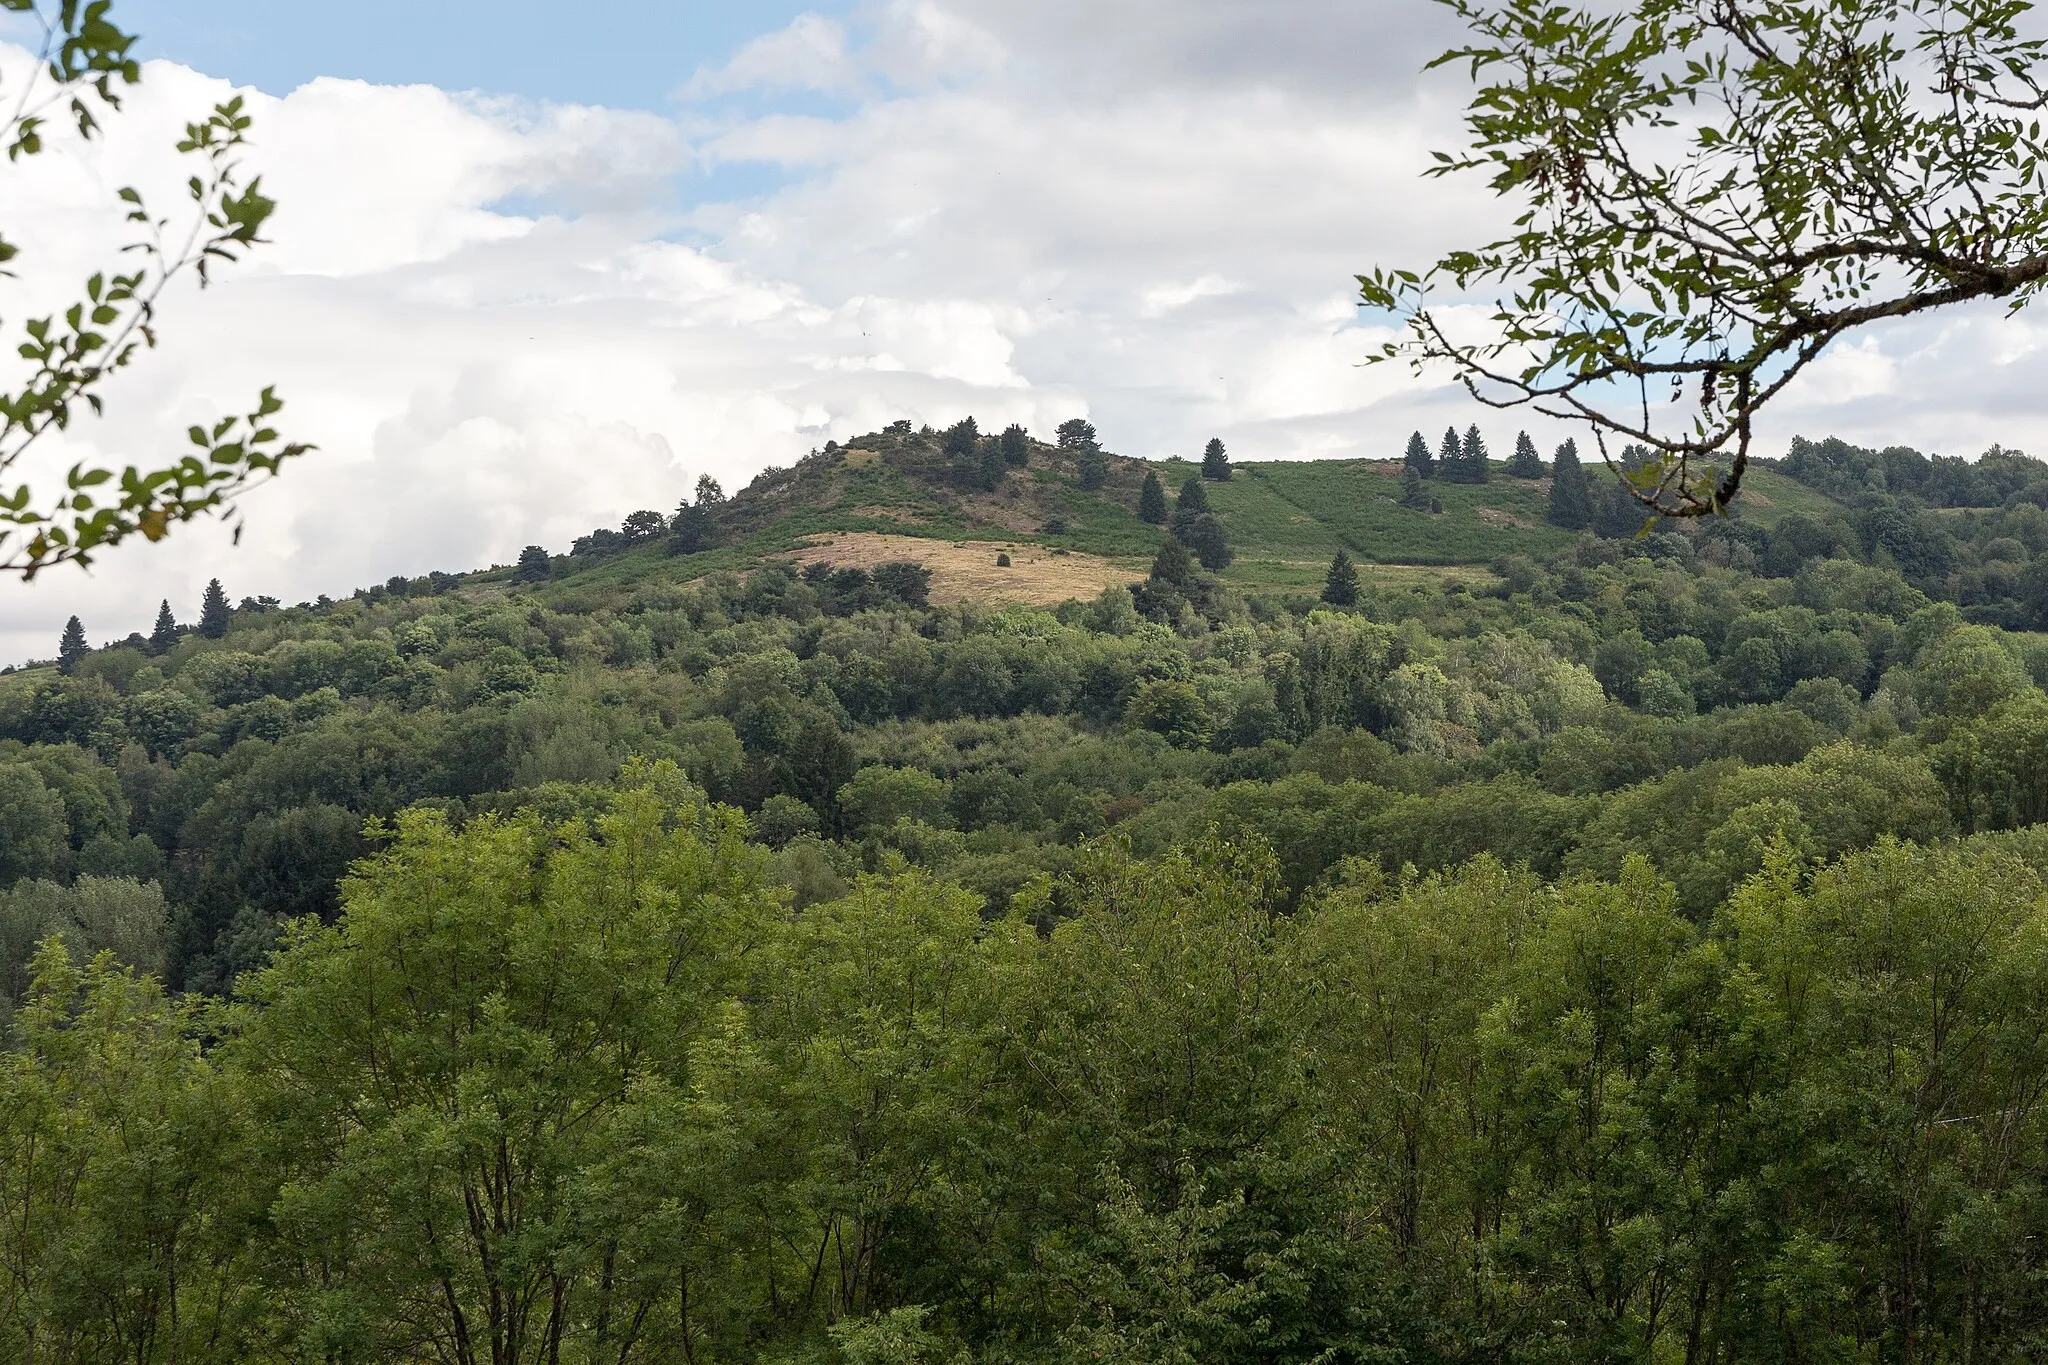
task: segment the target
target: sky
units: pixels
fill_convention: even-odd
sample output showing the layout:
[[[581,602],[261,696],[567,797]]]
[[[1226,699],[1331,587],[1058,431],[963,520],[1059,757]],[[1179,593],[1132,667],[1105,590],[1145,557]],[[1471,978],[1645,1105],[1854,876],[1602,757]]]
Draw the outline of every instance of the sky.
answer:
[[[283,430],[320,448],[245,499],[241,543],[207,523],[0,591],[0,664],[52,656],[63,621],[76,612],[95,644],[151,628],[160,598],[191,622],[206,583],[294,603],[405,575],[509,563],[531,542],[554,550],[639,508],[672,509],[703,472],[735,490],[761,469],[894,421],[1024,423],[1040,435],[1078,414],[1127,456],[1195,455],[1215,435],[1241,460],[1399,455],[1409,432],[1477,422],[1500,451],[1523,423],[1440,383],[1360,363],[1388,332],[1353,306],[1355,273],[1375,265],[1420,265],[1502,220],[1477,181],[1421,179],[1432,150],[1458,146],[1463,77],[1421,68],[1458,35],[1431,0],[850,0],[837,4],[410,0],[116,0],[115,19],[141,34],[146,76],[100,142],[0,169],[0,229],[24,248],[14,280],[0,280],[0,328],[8,331],[119,254],[113,190],[131,182],[168,205],[183,174],[170,148],[184,122],[239,89],[255,119],[248,165],[280,203],[268,244],[204,291],[175,291],[159,317],[164,343],[108,388],[108,410],[37,457],[147,462],[176,452],[186,426],[241,409],[267,383],[286,399]],[[1837,349],[1779,403],[1759,435],[1767,454],[1801,433],[1973,456],[1994,443],[2048,451],[2035,324],[1981,311],[1899,326]],[[15,88],[26,54],[0,44],[0,90]],[[1529,423],[1543,446],[1568,433]]]

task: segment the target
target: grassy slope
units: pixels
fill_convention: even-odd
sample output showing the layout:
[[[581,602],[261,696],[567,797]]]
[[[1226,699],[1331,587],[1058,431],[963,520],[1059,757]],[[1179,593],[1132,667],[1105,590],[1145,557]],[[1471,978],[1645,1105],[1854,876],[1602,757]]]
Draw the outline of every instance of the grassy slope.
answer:
[[[1163,534],[1134,515],[1145,471],[1156,472],[1171,495],[1200,471],[1192,462],[1115,460],[1108,484],[1094,492],[1081,489],[1066,453],[1040,446],[1028,467],[1010,474],[996,494],[967,493],[936,475],[924,454],[857,450],[815,459],[740,497],[732,524],[739,538],[721,549],[687,557],[668,557],[658,545],[606,559],[566,581],[587,588],[686,580],[793,550],[808,538],[834,532],[868,531],[952,541],[1033,542],[1114,561],[1140,575]],[[1314,588],[1337,548],[1349,549],[1369,579],[1389,581],[1471,575],[1504,555],[1551,555],[1571,545],[1574,536],[1545,523],[1547,483],[1508,478],[1498,464],[1484,485],[1431,484],[1444,510],[1433,515],[1400,506],[1398,467],[1382,461],[1239,462],[1232,480],[1204,484],[1211,506],[1221,519],[1238,557],[1225,576],[1247,586]],[[1790,512],[1824,512],[1832,500],[1772,470],[1757,467],[1749,473],[1739,514],[1768,525]],[[1055,518],[1067,527],[1062,535],[1045,532]]]

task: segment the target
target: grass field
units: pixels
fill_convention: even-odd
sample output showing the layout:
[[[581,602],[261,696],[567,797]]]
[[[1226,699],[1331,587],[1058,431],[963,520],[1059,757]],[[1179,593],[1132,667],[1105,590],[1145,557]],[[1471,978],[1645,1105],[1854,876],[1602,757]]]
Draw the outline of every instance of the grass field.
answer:
[[[1056,553],[1044,545],[1023,541],[962,540],[958,541],[863,532],[819,537],[812,543],[777,556],[802,564],[822,562],[841,567],[873,568],[885,562],[909,560],[923,564],[931,573],[931,601],[943,605],[963,600],[1003,601],[1048,607],[1074,598],[1091,599],[1112,584],[1131,584],[1143,578],[1149,566],[1143,559],[1119,561],[1071,552]],[[1011,564],[997,565],[997,554],[1008,554]]]

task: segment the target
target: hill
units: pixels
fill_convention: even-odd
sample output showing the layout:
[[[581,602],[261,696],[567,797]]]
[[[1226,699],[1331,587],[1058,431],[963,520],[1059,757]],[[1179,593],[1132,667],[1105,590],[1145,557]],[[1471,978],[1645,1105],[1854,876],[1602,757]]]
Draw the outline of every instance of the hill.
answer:
[[[815,452],[792,468],[768,470],[710,517],[712,549],[676,556],[673,541],[630,547],[619,535],[600,540],[610,549],[556,558],[555,573],[594,585],[655,579],[686,582],[707,573],[780,559],[806,563],[871,564],[884,555],[926,563],[942,601],[971,596],[1049,605],[1067,597],[1092,597],[1105,583],[1142,577],[1165,532],[1139,518],[1139,496],[1147,474],[1157,474],[1170,498],[1201,470],[1197,461],[1141,461],[1102,452],[1095,479],[1084,478],[1085,450],[1030,441],[1024,465],[995,469],[977,453],[947,454],[944,433],[898,426]],[[1473,579],[1506,557],[1548,558],[1569,550],[1579,536],[1546,522],[1549,480],[1514,479],[1494,460],[1486,484],[1430,483],[1438,510],[1403,507],[1398,460],[1238,461],[1229,480],[1204,481],[1205,496],[1236,557],[1220,577],[1241,589],[1314,590],[1340,547],[1360,562],[1366,581],[1384,584]],[[1824,516],[1837,503],[1775,470],[1757,467],[1751,474],[1736,516],[1766,529],[1790,510]],[[998,554],[1010,556],[1012,573],[997,569]]]
[[[1205,489],[1241,555],[1219,582],[1172,570],[1129,590],[1161,533],[1134,514],[1145,465],[1028,445],[996,467],[980,441],[902,440],[827,452],[672,520],[653,512],[512,570],[391,580],[338,602],[244,605],[0,680],[0,1187],[10,1192],[0,1359],[34,1359],[31,1341],[161,1341],[186,1360],[416,1360],[469,1325],[545,1319],[570,1360],[862,1361],[1861,1359],[1869,1342],[1919,1340],[1926,1359],[2032,1360],[2048,1322],[2036,1251],[2048,1237],[2048,1112],[2038,1102],[2048,1015],[2048,640],[1997,627],[2048,621],[2048,475],[1950,513],[1848,487],[1841,508],[1764,477],[1754,511],[1679,533],[1568,536],[1534,523],[1536,484],[1439,488],[1440,514],[1390,507],[1377,465],[1249,465]],[[1376,558],[1348,608],[1299,590],[1342,543]],[[1620,1292],[1584,1267],[1614,1264],[1612,1226],[1631,1238]],[[1582,1218],[1590,1170],[1614,1218]]]

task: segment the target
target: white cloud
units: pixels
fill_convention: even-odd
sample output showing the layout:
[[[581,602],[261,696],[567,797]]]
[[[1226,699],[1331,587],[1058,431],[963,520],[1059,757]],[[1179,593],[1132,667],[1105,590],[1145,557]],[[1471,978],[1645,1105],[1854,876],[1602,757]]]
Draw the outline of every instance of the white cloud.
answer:
[[[1502,450],[1523,418],[1480,411],[1457,390],[1358,362],[1388,334],[1350,308],[1349,276],[1373,264],[1418,264],[1502,218],[1477,181],[1421,181],[1430,149],[1456,144],[1458,77],[1411,74],[1445,37],[1436,5],[1313,0],[1279,8],[1225,0],[878,0],[849,24],[809,14],[691,79],[678,116],[528,104],[324,79],[280,99],[252,95],[257,165],[281,202],[273,244],[205,295],[172,298],[162,319],[167,342],[114,387],[108,420],[82,426],[44,458],[151,456],[274,380],[289,401],[286,427],[323,447],[248,501],[249,533],[238,551],[216,527],[108,555],[90,577],[61,571],[29,588],[0,586],[0,660],[50,654],[65,615],[78,611],[96,640],[148,628],[160,595],[190,617],[206,578],[290,601],[431,570],[509,561],[529,541],[554,547],[640,507],[670,508],[701,471],[736,488],[762,467],[895,420],[1023,422],[1040,432],[1085,413],[1120,452],[1192,454],[1216,434],[1242,459],[1397,453],[1410,430],[1479,421]],[[1797,432],[1968,453],[1996,441],[2048,451],[2031,372],[2039,333],[1987,311],[1894,327],[1833,358],[1787,398],[1760,439],[1769,451]],[[0,289],[0,316],[18,320],[45,279],[70,286],[115,243],[93,226],[114,185],[142,180],[168,204],[178,191],[162,151],[184,119],[228,93],[220,81],[157,63],[103,149],[0,171],[7,231],[27,248],[24,283]],[[732,111],[725,95],[832,91],[842,112]],[[782,182],[739,203],[709,202],[698,169],[763,173]],[[1563,432],[1528,423],[1546,445]]]
[[[680,92],[686,99],[700,99],[741,91],[813,90],[836,91],[850,88],[860,82],[860,74],[849,51],[846,29],[838,21],[813,13],[805,13],[780,30],[745,43],[722,67],[698,71]]]

